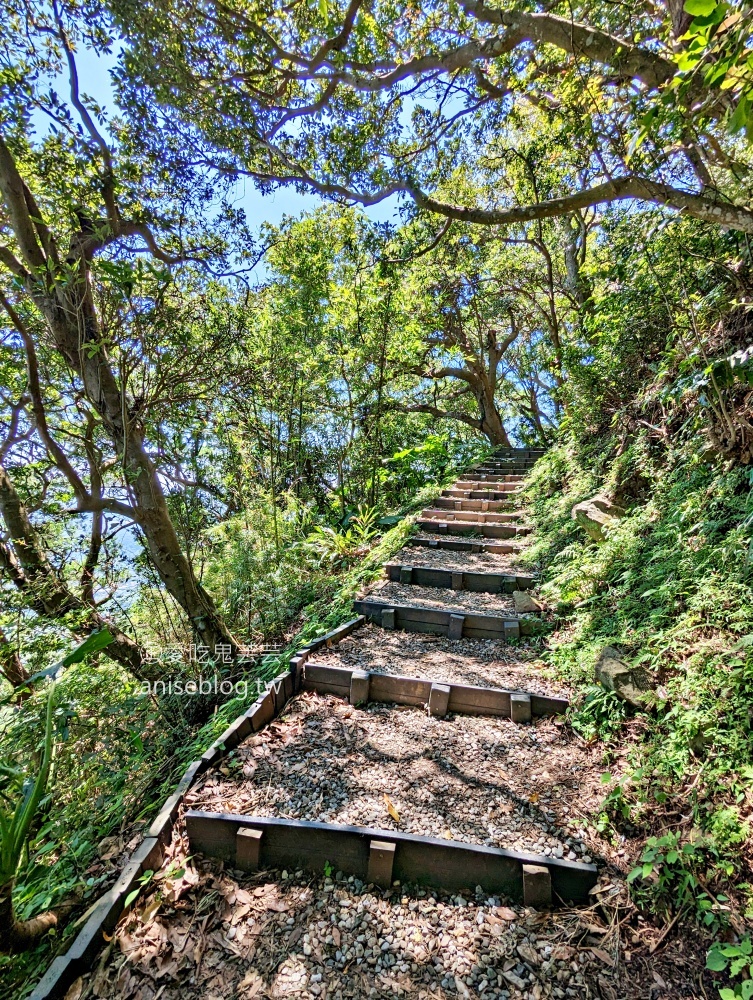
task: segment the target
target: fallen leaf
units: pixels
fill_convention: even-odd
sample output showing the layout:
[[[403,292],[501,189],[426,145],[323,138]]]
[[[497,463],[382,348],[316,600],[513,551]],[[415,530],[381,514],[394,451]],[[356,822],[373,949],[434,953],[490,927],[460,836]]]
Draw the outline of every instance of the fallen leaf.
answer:
[[[597,958],[605,964],[609,965],[611,968],[614,964],[614,961],[611,955],[603,949],[599,948],[591,948],[591,953]]]
[[[282,900],[272,900],[267,903],[267,909],[271,910],[275,912],[285,912],[290,909],[290,905]]]
[[[576,953],[576,949],[570,946],[562,944],[557,944],[553,949],[551,953],[551,958],[560,961],[569,961]]]
[[[65,994],[65,1000],[79,1000],[83,989],[83,978],[79,977],[71,986]]]
[[[579,927],[583,929],[588,933],[598,935],[603,935],[608,933],[608,928],[603,927],[600,925],[586,921],[581,918],[578,922]]]
[[[335,926],[333,926],[331,931],[334,943],[338,948],[341,943],[341,937],[340,930]]]
[[[385,805],[390,816],[395,822],[399,824],[400,820],[400,816],[398,811],[387,794],[385,792],[383,797]]]
[[[653,977],[657,984],[662,988],[666,989],[667,985],[661,976],[655,971],[653,971]]]
[[[162,901],[158,898],[152,900],[146,908],[141,912],[140,917],[141,923],[146,926],[153,918],[159,909]]]
[[[255,970],[251,970],[246,975],[239,985],[239,990],[243,991],[243,996],[246,998],[254,997],[260,992],[264,984],[264,980]]]

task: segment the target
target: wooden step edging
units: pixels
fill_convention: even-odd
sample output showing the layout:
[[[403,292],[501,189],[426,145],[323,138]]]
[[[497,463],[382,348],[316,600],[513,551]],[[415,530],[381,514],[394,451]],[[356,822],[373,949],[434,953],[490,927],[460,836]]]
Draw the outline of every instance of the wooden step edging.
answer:
[[[328,864],[349,875],[387,887],[396,882],[424,885],[452,892],[472,890],[479,884],[488,893],[499,894],[530,906],[544,907],[558,902],[585,903],[598,878],[596,865],[555,859],[505,849],[432,838],[396,831],[298,820],[206,812],[191,809],[184,814],[190,851],[223,861],[231,868],[243,869],[249,853],[244,830],[261,834],[252,841],[259,846],[250,870],[304,869],[320,875]]]
[[[465,551],[475,553],[487,552],[501,554],[511,554],[518,551],[518,547],[513,543],[486,541],[481,539],[465,540],[450,538],[433,539],[418,537],[412,537],[405,542],[407,546],[434,548],[456,551]]]
[[[440,534],[469,535],[475,534],[485,538],[509,538],[525,536],[531,532],[531,527],[497,523],[484,523],[418,518],[416,524],[420,529]]]
[[[370,621],[385,628],[447,636],[451,638],[478,638],[504,641],[533,633],[535,629],[533,620],[512,614],[495,616],[474,613],[460,609],[442,610],[367,599],[354,601],[354,608]]]
[[[371,702],[406,705],[429,709],[430,714],[441,717],[449,713],[510,718],[517,722],[528,722],[532,718],[563,714],[570,703],[565,699],[523,692],[436,681],[320,664],[310,660],[301,666],[300,680],[297,685],[302,690],[341,697],[355,705]]]
[[[420,519],[454,521],[472,525],[489,523],[500,524],[515,524],[521,520],[523,515],[519,512],[486,511],[476,510],[462,510],[454,506],[450,508],[440,507],[429,507],[422,510],[419,515]]]
[[[452,489],[471,490],[479,490],[492,491],[507,498],[516,496],[520,491],[519,485],[491,481],[482,475],[481,477],[462,477],[453,484]]]
[[[442,490],[439,499],[452,500],[457,500],[486,501],[504,504],[501,509],[507,509],[511,506],[514,495],[507,491],[498,491],[487,489],[483,489],[460,488],[456,486],[452,486]]]
[[[403,584],[426,587],[447,588],[454,590],[482,593],[512,593],[516,590],[521,591],[530,589],[534,584],[534,578],[530,576],[511,574],[479,572],[443,569],[439,567],[390,563],[386,563],[384,567],[388,579]]]
[[[487,513],[495,512],[500,513],[512,510],[512,504],[507,500],[478,499],[463,497],[459,498],[443,495],[439,495],[433,499],[432,504],[434,510],[465,511],[473,511]]]

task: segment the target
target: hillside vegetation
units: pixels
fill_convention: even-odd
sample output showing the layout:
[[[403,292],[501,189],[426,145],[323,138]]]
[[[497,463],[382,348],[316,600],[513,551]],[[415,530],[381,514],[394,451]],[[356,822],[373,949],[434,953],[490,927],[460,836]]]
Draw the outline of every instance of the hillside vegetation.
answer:
[[[645,921],[708,946],[723,998],[753,996],[750,961],[753,653],[753,45],[753,7],[719,0],[607,3],[358,0],[287,4],[272,0],[138,0],[0,0],[0,967],[2,996],[25,996],[119,867],[174,780],[237,712],[246,691],[273,675],[297,646],[350,617],[353,599],[412,532],[414,516],[467,466],[509,446],[546,450],[525,488],[526,511],[536,534],[525,558],[540,572],[546,624],[527,647],[575,691],[567,732],[604,750],[604,803],[593,821],[636,863],[624,890]],[[595,662],[607,645],[646,679],[646,697],[636,707],[595,681]],[[186,699],[164,690],[165,681],[195,682],[208,673],[237,687]],[[572,507],[596,499],[614,513],[599,537],[587,534]]]

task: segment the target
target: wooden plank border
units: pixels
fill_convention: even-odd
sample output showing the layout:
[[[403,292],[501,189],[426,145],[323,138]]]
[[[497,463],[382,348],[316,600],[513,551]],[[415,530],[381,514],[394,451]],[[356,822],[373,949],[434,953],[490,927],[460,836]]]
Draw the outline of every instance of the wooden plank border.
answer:
[[[406,546],[437,548],[455,551],[484,552],[503,554],[512,554],[518,551],[518,546],[512,543],[477,540],[468,540],[444,538],[434,539],[419,537],[413,537],[406,542]]]
[[[262,869],[303,869],[321,873],[329,862],[346,874],[367,880],[372,841],[394,845],[393,880],[453,891],[473,890],[479,884],[486,892],[502,894],[521,903],[524,898],[523,866],[532,865],[546,869],[550,874],[553,893],[566,903],[584,903],[596,882],[598,873],[595,865],[561,860],[504,849],[431,838],[396,831],[305,821],[189,810],[184,817],[191,850],[223,861],[238,868],[236,849],[239,829],[257,830],[262,833],[258,862]]]
[[[479,535],[485,538],[510,538],[524,536],[531,532],[531,528],[527,526],[521,526],[493,523],[455,522],[448,519],[427,519],[419,518],[416,523],[420,529],[440,534],[467,535]]]
[[[482,488],[478,489],[453,486],[442,491],[439,498],[457,500],[455,499],[465,500],[486,501],[500,503],[501,501],[504,505],[503,509],[508,509],[512,506],[511,501],[511,494],[508,492],[503,492]]]
[[[186,794],[204,772],[232,751],[249,735],[266,725],[280,713],[295,690],[295,674],[291,662],[291,668],[282,672],[268,684],[265,693],[247,710],[235,719],[201,757],[190,764],[179,781],[174,792],[166,799],[147,831],[145,838],[129,858],[113,886],[90,907],[88,918],[65,952],[53,960],[27,1000],[61,1000],[76,979],[88,971],[105,940],[105,934],[111,934],[124,910],[126,897],[135,887],[144,871],[157,869],[162,862],[165,849],[171,838],[174,824]],[[318,649],[342,638],[363,623],[363,619],[354,619],[311,643],[307,649]]]
[[[398,563],[386,563],[384,567],[388,580],[426,587],[433,587],[482,593],[512,593],[516,590],[527,590],[534,586],[534,577],[510,573],[490,573],[444,569],[432,566],[409,566]],[[456,577],[461,577],[461,586],[455,587]],[[403,576],[408,576],[410,570],[410,579],[403,580]]]
[[[459,636],[453,633],[453,637],[479,638],[504,640],[534,633],[535,629],[534,622],[530,619],[512,614],[496,616],[478,614],[457,609],[440,610],[373,600],[367,598],[353,602],[357,611],[373,623],[381,625],[384,612],[395,611],[394,628],[407,631],[449,636],[452,616],[464,618]]]
[[[432,507],[421,510],[420,519],[454,521],[474,525],[487,523],[500,524],[515,524],[522,519],[522,514],[518,512],[508,512],[473,510],[457,510],[453,508]]]
[[[512,718],[511,697],[523,693],[530,701],[530,714],[535,717],[563,714],[570,704],[566,699],[494,688],[487,688],[442,681],[449,689],[447,711],[459,714]],[[377,672],[368,672],[368,701],[425,707],[430,704],[432,687],[438,682],[429,679],[408,677]],[[365,671],[319,664],[309,660],[302,671],[301,688],[323,694],[333,694],[349,701],[353,673],[363,674]]]

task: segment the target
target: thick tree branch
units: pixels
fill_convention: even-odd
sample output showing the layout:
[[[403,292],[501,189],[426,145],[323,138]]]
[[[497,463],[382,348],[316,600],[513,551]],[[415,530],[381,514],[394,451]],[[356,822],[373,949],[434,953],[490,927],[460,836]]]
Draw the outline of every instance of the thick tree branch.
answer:
[[[46,260],[38,241],[34,224],[30,216],[27,198],[27,187],[18,170],[14,159],[0,132],[0,191],[3,197],[11,224],[27,267],[33,272],[40,272],[45,268]]]
[[[505,37],[512,48],[525,42],[552,45],[571,54],[602,63],[617,71],[622,80],[637,79],[652,88],[659,87],[676,73],[676,65],[671,60],[609,33],[550,13],[533,13],[517,9],[509,10],[487,7],[483,0],[462,0],[461,5],[465,12],[483,23],[502,25],[509,30]]]
[[[28,387],[34,423],[38,434],[47,451],[52,462],[65,476],[79,501],[84,502],[89,499],[86,487],[70,461],[52,435],[49,428],[41,390],[38,360],[33,340],[20,316],[2,292],[0,292],[0,302],[22,338],[27,363]]]
[[[548,218],[559,217],[599,204],[623,200],[641,200],[671,208],[697,219],[753,234],[753,210],[723,202],[707,196],[683,191],[666,184],[643,177],[629,176],[608,181],[563,197],[505,209],[484,209],[453,205],[439,201],[414,188],[408,191],[419,207],[453,219],[483,225],[500,226]]]
[[[439,419],[452,419],[462,422],[478,431],[482,431],[482,421],[460,411],[445,411],[438,407],[427,404],[404,404],[394,403],[388,408],[404,413],[423,413],[431,415]]]
[[[50,620],[63,621],[73,631],[107,628],[115,639],[106,652],[130,670],[137,677],[143,676],[144,653],[140,646],[118,628],[70,590],[48,558],[38,534],[12,481],[4,467],[0,464],[0,514],[7,530],[8,542],[0,542],[0,566],[34,611]]]

